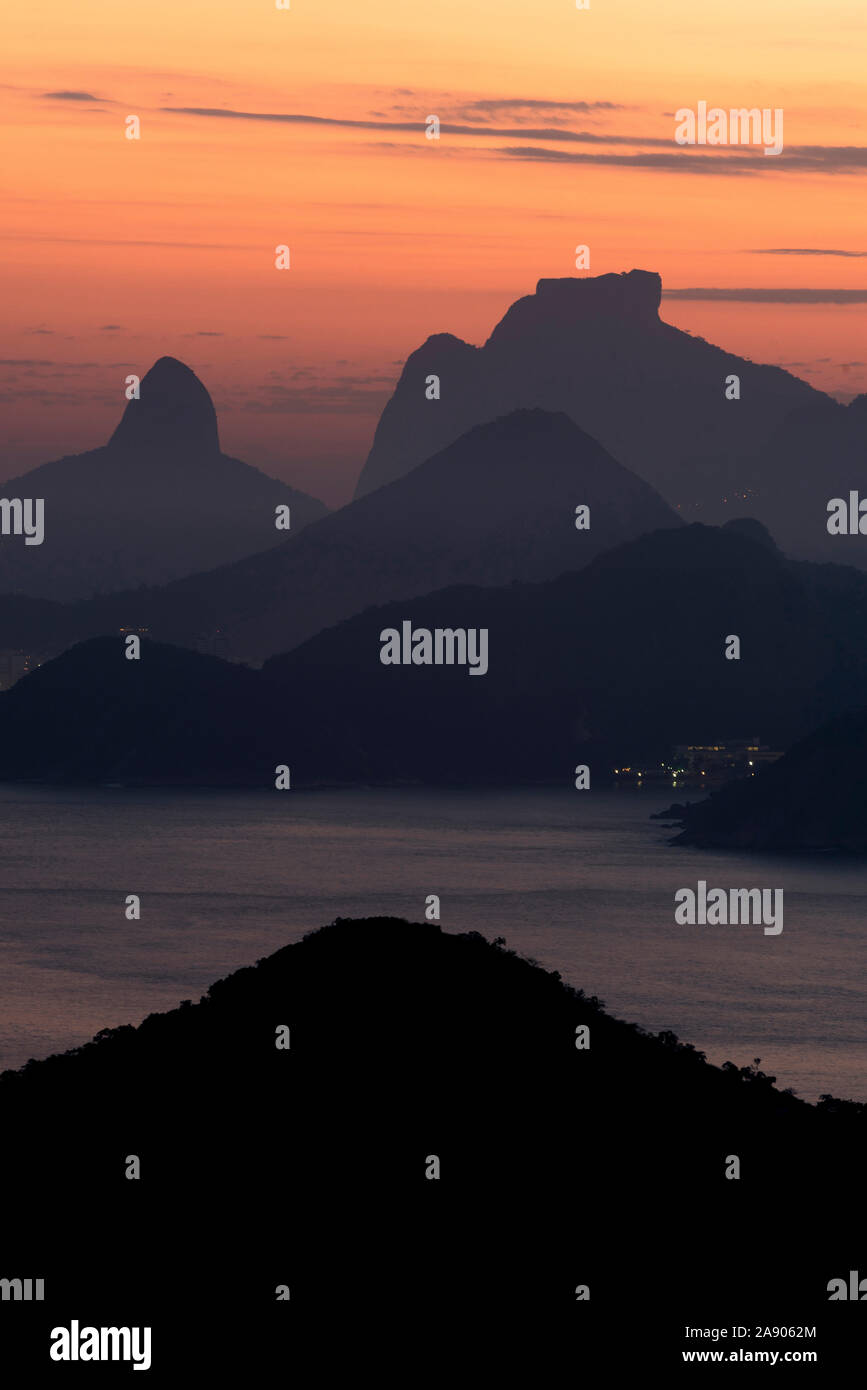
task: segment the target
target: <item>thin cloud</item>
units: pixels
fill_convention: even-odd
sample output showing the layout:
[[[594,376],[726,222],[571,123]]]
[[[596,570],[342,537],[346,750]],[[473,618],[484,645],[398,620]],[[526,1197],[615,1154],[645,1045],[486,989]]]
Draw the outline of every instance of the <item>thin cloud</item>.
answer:
[[[56,91],[42,94],[43,99],[59,100],[77,102],[94,102],[104,100],[86,92],[76,91]]]
[[[605,101],[557,101],[537,99],[505,98],[507,99],[485,98],[465,103],[465,109],[474,109],[482,111],[491,111],[517,108],[561,110],[566,111],[588,112],[596,110],[620,110],[629,109],[622,104]]]
[[[241,411],[263,414],[320,414],[336,409],[349,413],[379,413],[385,400],[394,387],[394,378],[383,376],[364,377],[354,376],[340,376],[335,378],[301,382],[297,386],[282,384],[268,384],[263,386],[259,397],[245,400],[240,405]],[[310,377],[310,373],[304,369],[293,373],[293,378]]]
[[[248,112],[225,108],[162,107],[168,113],[209,118],[368,130],[381,130],[418,135],[424,131],[426,122],[423,115],[412,121],[370,120],[357,120],[316,116],[303,113],[280,113]],[[530,128],[456,124],[448,121],[440,121],[440,134],[543,140],[565,142],[640,145],[666,148],[674,144],[671,138],[605,135],[591,132],[577,132],[551,127]]]
[[[99,327],[98,331],[105,332],[109,332],[122,331],[122,326],[115,324],[107,324]]]
[[[765,174],[779,172],[828,173],[862,172],[867,170],[867,147],[790,147],[782,156],[768,157],[757,146],[754,152],[728,153],[696,154],[683,149],[666,153],[636,153],[625,155],[598,152],[584,153],[519,146],[500,148],[496,153],[507,158],[529,161],[570,164],[594,164],[721,176]],[[592,136],[582,135],[581,139],[591,139],[598,143],[621,143],[670,146],[672,142],[665,140],[631,140],[620,137]]]
[[[224,336],[223,331],[214,331],[200,330],[184,334],[183,336],[187,338],[206,337],[220,337]]]
[[[711,155],[690,154],[685,152],[660,152],[625,154],[572,152],[520,146],[516,147],[501,147],[496,153],[509,159],[533,162],[574,165],[585,164],[685,173],[698,173],[719,176],[738,176],[754,174],[768,164],[769,160],[747,156],[727,156],[719,159]],[[668,145],[668,141],[655,142]]]
[[[718,301],[752,303],[818,304],[854,304],[867,303],[867,289],[769,288],[715,288],[704,288],[664,289],[662,295],[663,299],[701,301]]]
[[[247,244],[185,242],[154,240],[131,240],[91,237],[77,237],[56,235],[26,236],[18,234],[5,234],[0,234],[0,241],[51,243],[116,246],[125,247],[167,247],[186,250],[260,250],[259,246]]]
[[[496,153],[504,158],[556,163],[591,163],[728,176],[776,172],[849,172],[867,170],[867,146],[790,146],[779,156],[767,157],[763,147],[732,146],[701,153],[674,147],[674,137],[619,135],[546,127],[532,128],[458,124],[441,120],[440,134],[570,143],[632,147],[635,152],[628,155],[601,153],[589,154],[520,146],[501,147]],[[379,131],[418,135],[426,126],[423,115],[412,121],[355,120],[296,113],[253,112],[224,108],[162,107],[165,112],[204,118]],[[409,149],[413,146],[377,141],[379,148]],[[468,153],[466,147],[456,147],[450,153]],[[661,153],[642,153],[647,150]]]
[[[538,99],[506,98],[486,98],[469,101],[443,101],[450,118],[478,123],[486,123],[505,116],[524,124],[538,118],[541,113],[546,120],[559,127],[577,115],[593,117],[601,113],[631,109],[621,104],[605,101],[562,101]],[[405,105],[394,105],[391,111],[410,114],[410,108]],[[436,108],[437,99],[433,99],[432,104]]]
[[[867,251],[852,251],[836,249],[796,248],[753,248],[747,250],[747,254],[778,255],[803,256],[824,256],[854,258],[860,258],[867,257]]]

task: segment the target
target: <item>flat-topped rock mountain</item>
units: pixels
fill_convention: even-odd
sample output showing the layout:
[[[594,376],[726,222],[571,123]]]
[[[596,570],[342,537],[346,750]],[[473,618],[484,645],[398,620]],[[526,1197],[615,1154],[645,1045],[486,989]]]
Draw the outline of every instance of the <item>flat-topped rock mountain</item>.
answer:
[[[856,545],[844,558],[825,531],[829,463],[841,479],[857,487],[856,467],[867,445],[867,414],[854,402],[846,408],[780,367],[755,363],[668,324],[660,316],[662,281],[656,273],[635,269],[623,274],[540,280],[534,293],[516,300],[480,348],[439,332],[410,355],[380,421],[357,487],[357,497],[396,479],[479,423],[519,406],[564,412],[626,467],[653,486],[684,519],[719,524],[734,516],[752,516],[764,522],[787,553],[867,564]],[[798,415],[804,413],[832,428],[823,445],[799,443]],[[440,399],[428,399],[427,381],[438,376]],[[727,399],[727,382],[737,376],[739,399]]]

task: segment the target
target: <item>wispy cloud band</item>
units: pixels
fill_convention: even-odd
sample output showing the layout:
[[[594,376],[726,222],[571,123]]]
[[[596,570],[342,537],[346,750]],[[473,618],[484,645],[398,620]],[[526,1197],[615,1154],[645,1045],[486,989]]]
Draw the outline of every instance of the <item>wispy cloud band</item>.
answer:
[[[867,303],[867,289],[801,288],[717,288],[702,288],[664,289],[661,298],[671,300],[720,301],[748,303],[809,304],[833,304],[842,305]]]
[[[729,177],[779,172],[824,173],[858,173],[867,171],[867,146],[788,146],[780,157],[768,161],[763,150],[731,152],[728,148],[699,153],[674,147],[673,137],[626,135],[570,130],[554,127],[508,127],[440,121],[440,135],[539,141],[551,144],[581,144],[595,146],[591,153],[522,145],[503,146],[492,152],[505,159],[566,164],[586,164]],[[226,108],[177,107],[161,107],[166,113],[221,120],[250,121],[420,135],[426,123],[422,115],[417,120],[353,119],[310,115],[306,113],[253,112]],[[634,152],[627,154],[607,153],[600,146],[629,146]]]

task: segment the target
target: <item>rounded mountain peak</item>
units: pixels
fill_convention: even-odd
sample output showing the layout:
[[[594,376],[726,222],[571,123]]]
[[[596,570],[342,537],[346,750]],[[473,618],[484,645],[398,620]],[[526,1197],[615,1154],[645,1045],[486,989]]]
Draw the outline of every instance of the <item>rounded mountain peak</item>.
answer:
[[[170,356],[162,356],[140,381],[140,399],[129,400],[120,423],[109,441],[110,447],[187,451],[194,449],[200,453],[219,453],[219,440],[216,413],[209,393],[194,372],[182,362]]]

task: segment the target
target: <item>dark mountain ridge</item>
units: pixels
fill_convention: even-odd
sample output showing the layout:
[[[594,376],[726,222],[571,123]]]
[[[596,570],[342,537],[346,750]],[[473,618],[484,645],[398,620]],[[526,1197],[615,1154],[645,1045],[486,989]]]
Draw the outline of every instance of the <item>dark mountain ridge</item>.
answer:
[[[867,850],[867,805],[863,794],[867,779],[867,710],[862,708],[833,719],[794,744],[779,761],[760,771],[755,777],[716,790],[705,802],[674,807],[663,816],[684,826],[674,843],[700,846],[803,854],[833,852],[864,854]]]
[[[121,1308],[147,1310],[163,1367],[226,1361],[255,1342],[258,1367],[284,1360],[293,1319],[334,1312],[352,1284],[352,1314],[423,1310],[425,1316],[535,1308],[576,1318],[576,1288],[587,1287],[590,1308],[578,1301],[582,1339],[613,1326],[627,1305],[653,1345],[673,1335],[664,1315],[682,1317],[737,1289],[738,1315],[796,1305],[804,1323],[827,1313],[828,1280],[857,1266],[864,1225],[856,1197],[867,1152],[865,1106],[825,1098],[814,1107],[779,1089],[758,1064],[713,1066],[668,1030],[655,1035],[609,1016],[600,1002],[479,933],[449,934],[433,924],[377,918],[339,921],[212,985],[202,1001],[100,1034],[84,1047],[0,1076],[0,1110],[7,1138],[0,1159],[3,1190],[17,1194],[5,1217],[4,1250],[9,1269],[39,1266],[56,1309],[100,1323]],[[71,1242],[57,1212],[87,1211],[87,1242]],[[732,1154],[741,1160],[740,1181],[723,1176]],[[793,1212],[822,1210],[823,1221],[793,1220]],[[202,1344],[199,1318],[222,1331]],[[131,1154],[140,1160],[139,1180],[125,1178]],[[636,1281],[651,1252],[654,1278]],[[173,1278],[166,1268],[171,1250],[181,1260]]]
[[[126,660],[122,637],[98,638],[75,647],[0,695],[0,777],[274,787],[276,765],[291,766],[294,788],[329,783],[416,781],[464,785],[568,782],[575,764],[586,762],[603,781],[615,766],[653,764],[679,743],[712,741],[754,729],[772,746],[784,748],[825,719],[862,703],[867,685],[867,576],[840,567],[788,561],[761,536],[696,525],[655,532],[600,555],[584,569],[544,583],[493,588],[453,587],[410,601],[368,609],[268,662],[257,672],[145,639],[140,662]],[[488,673],[472,678],[466,665],[383,665],[381,633],[409,621],[416,629],[486,629],[489,655]],[[741,660],[725,660],[728,635],[741,637]]]

